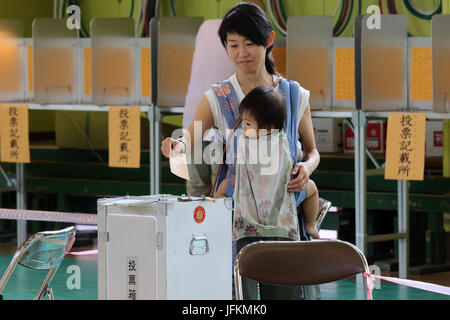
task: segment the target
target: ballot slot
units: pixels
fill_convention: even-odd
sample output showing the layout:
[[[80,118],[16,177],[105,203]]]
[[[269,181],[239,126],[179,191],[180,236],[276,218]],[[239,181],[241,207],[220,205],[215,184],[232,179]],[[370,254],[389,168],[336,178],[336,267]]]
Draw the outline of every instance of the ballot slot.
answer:
[[[20,20],[10,19],[0,19],[0,102],[20,102],[25,100],[25,83],[24,56],[25,52],[23,34],[23,25]]]
[[[71,104],[80,103],[80,56],[81,50],[78,32],[76,29],[71,30],[67,27],[65,19],[43,18],[38,18],[33,21],[33,73],[34,101],[40,104]]]
[[[138,105],[137,92],[137,42],[135,36],[135,21],[131,18],[96,18],[91,21],[91,70],[92,92],[92,103],[96,105]]]
[[[310,91],[310,105],[312,110],[327,110],[331,109],[332,95],[332,83],[331,79],[332,75],[332,27],[333,17],[329,16],[293,16],[288,18],[287,52],[286,65],[288,78],[297,81],[302,86]]]
[[[195,43],[195,39],[199,28],[202,22],[202,18],[191,17],[175,18],[161,18],[157,24],[157,49],[151,52],[157,52],[157,100],[157,105],[161,107],[180,107],[184,106],[186,96],[190,79],[190,75]]]
[[[450,36],[449,32],[450,28],[450,15],[434,15],[432,19],[432,52],[433,74],[433,111],[439,113],[450,113]]]
[[[398,111],[407,110],[408,95],[407,92],[407,17],[404,15],[381,15],[381,29],[368,29],[367,24],[368,15],[361,19],[360,33],[361,77],[361,96],[362,110],[367,111]]]

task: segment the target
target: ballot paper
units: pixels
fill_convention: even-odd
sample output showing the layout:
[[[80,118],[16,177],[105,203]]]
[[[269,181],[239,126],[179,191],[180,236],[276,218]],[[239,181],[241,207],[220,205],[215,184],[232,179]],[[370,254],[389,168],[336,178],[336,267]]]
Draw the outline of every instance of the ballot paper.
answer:
[[[188,171],[186,154],[184,153],[180,153],[176,155],[171,154],[169,162],[170,162],[170,169],[172,173],[186,180],[189,180],[189,175]]]

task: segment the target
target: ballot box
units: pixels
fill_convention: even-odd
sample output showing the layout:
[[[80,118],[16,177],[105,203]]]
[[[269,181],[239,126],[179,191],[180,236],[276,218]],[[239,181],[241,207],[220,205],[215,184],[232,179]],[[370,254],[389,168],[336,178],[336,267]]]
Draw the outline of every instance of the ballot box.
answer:
[[[130,196],[98,200],[98,299],[126,300],[130,299],[149,300],[157,299],[182,300],[211,300],[232,298],[232,215],[230,198],[217,199],[213,202],[201,197],[182,197],[171,195],[154,195],[150,196]]]

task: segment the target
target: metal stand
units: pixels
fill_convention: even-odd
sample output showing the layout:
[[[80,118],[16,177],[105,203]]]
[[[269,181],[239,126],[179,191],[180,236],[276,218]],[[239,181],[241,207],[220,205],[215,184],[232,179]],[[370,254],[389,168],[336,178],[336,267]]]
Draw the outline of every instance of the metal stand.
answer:
[[[400,278],[408,278],[409,260],[409,206],[408,202],[409,196],[409,182],[405,180],[398,180],[398,185],[397,189],[398,197],[398,235],[402,237],[398,239],[398,245],[399,275]]]
[[[25,174],[25,164],[21,163],[16,163],[16,199],[17,203],[16,205],[17,209],[26,209],[26,197]],[[27,239],[27,224],[25,220],[17,220],[17,248]]]
[[[399,223],[398,232],[393,234],[367,236],[367,229],[366,182],[367,173],[366,164],[366,113],[360,110],[354,112],[352,119],[354,124],[355,146],[355,233],[356,245],[365,256],[366,252],[367,243],[395,240],[399,240],[399,277],[404,278],[408,278],[409,252],[409,213],[407,181],[398,180],[398,217]],[[357,277],[358,283],[363,278]]]
[[[366,246],[367,228],[366,223],[367,219],[366,204],[366,176],[365,172],[366,168],[366,139],[365,135],[366,121],[365,114],[360,110],[358,110],[353,113],[352,120],[354,128],[354,141],[355,181],[355,244],[365,256],[366,254]],[[363,280],[361,275],[357,275],[357,282],[361,283]]]
[[[150,194],[155,195],[160,193],[160,183],[161,185],[160,176],[160,123],[161,119],[160,108],[154,105],[148,112],[149,125],[150,131]]]
[[[366,125],[366,121],[365,114],[360,110],[353,112],[352,122],[354,126],[355,148],[354,158],[355,164],[355,235],[356,245],[365,256],[366,252],[366,242],[367,232],[366,223],[367,219],[366,210],[366,157],[365,153],[366,145],[365,129]]]

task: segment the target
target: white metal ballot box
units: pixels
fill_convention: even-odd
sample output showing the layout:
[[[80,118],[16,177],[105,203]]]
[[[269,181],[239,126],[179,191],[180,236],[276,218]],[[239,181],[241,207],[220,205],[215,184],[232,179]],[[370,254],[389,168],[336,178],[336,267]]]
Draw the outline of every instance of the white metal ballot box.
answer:
[[[213,202],[201,197],[191,197],[168,195],[154,195],[152,196],[131,196],[98,200],[98,298],[120,300],[135,299],[146,300],[159,299],[182,300],[232,299],[232,215],[230,198],[217,199]]]

